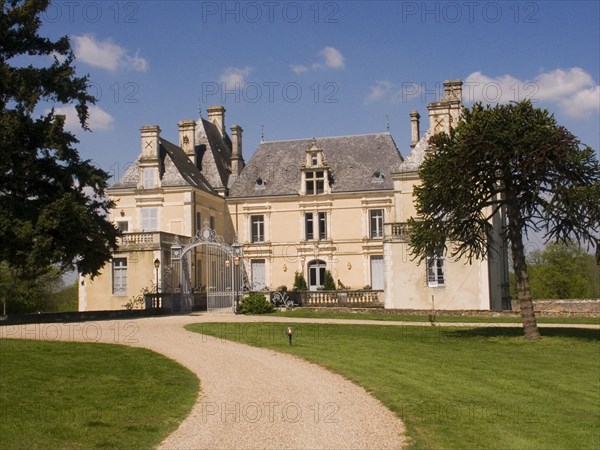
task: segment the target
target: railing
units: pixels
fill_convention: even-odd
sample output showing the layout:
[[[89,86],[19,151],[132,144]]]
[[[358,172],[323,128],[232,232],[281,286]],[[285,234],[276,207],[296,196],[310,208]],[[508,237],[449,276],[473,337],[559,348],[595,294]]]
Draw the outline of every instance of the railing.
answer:
[[[395,240],[399,240],[405,242],[409,242],[409,224],[406,222],[396,223],[386,224],[385,233],[386,237],[390,237]]]
[[[308,307],[384,307],[382,299],[384,290],[336,290],[334,291],[291,291],[287,293],[295,305]]]
[[[155,250],[160,248],[161,244],[170,246],[173,242],[175,235],[170,233],[162,232],[156,231],[158,232],[144,232],[124,233],[118,238],[117,243],[119,247],[125,250]],[[183,242],[188,238],[180,237]]]

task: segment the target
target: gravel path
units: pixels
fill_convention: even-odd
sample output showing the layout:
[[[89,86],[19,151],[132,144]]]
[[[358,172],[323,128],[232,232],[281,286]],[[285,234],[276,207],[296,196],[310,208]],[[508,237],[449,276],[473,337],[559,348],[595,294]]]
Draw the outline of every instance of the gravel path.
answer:
[[[406,442],[402,421],[360,387],[341,377],[317,366],[294,357],[264,349],[255,348],[183,330],[185,324],[206,321],[234,321],[255,322],[254,318],[239,318],[231,315],[204,315],[200,316],[176,316],[130,320],[59,324],[36,324],[0,327],[0,337],[117,343],[148,348],[173,359],[196,373],[201,381],[201,392],[191,413],[159,447],[166,449],[240,448],[349,449],[402,448]],[[231,327],[232,332],[253,332],[251,322],[241,328]],[[283,333],[283,328],[274,330],[274,334]]]

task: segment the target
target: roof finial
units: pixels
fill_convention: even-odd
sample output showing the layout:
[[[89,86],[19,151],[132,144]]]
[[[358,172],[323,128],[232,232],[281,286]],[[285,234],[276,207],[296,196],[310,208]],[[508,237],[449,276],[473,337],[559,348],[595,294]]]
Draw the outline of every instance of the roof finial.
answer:
[[[261,143],[264,142],[264,125],[261,125]]]
[[[390,127],[389,116],[390,115],[386,114],[386,127],[388,133],[390,129]]]

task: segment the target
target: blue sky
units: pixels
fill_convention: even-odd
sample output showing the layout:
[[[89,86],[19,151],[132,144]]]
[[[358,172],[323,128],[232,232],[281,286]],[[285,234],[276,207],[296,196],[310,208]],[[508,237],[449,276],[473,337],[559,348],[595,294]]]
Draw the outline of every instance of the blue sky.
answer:
[[[260,142],[262,132],[266,141],[383,132],[388,127],[404,157],[410,149],[410,110],[420,111],[422,133],[428,128],[427,104],[435,100],[444,80],[459,78],[465,80],[464,103],[481,100],[487,103],[528,98],[553,112],[559,122],[597,151],[600,147],[599,119],[600,101],[600,3],[569,1],[514,2],[486,1],[429,2],[413,1],[366,2],[358,1],[329,2],[112,1],[55,1],[43,16],[43,33],[51,37],[70,35],[77,58],[78,74],[90,76],[91,92],[99,98],[90,118],[91,133],[75,129],[80,142],[80,153],[118,178],[140,152],[139,127],[158,123],[165,138],[177,143],[177,121],[197,118],[200,110],[205,118],[207,105],[225,105],[227,127],[237,123],[244,128],[244,155],[247,161]]]

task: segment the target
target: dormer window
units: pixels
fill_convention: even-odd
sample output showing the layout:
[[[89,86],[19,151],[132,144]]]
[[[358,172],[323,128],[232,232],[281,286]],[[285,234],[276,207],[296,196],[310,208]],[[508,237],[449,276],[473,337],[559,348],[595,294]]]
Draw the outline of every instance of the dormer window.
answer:
[[[256,179],[255,184],[255,190],[258,190],[265,189],[266,185],[266,182],[260,177]]]
[[[151,189],[157,187],[157,168],[147,167],[143,169],[143,185],[144,189]]]
[[[305,175],[306,177],[306,194],[309,195],[324,194],[324,171],[320,171],[307,171]]]
[[[372,178],[372,183],[383,183],[384,181],[384,176],[382,172],[381,171],[377,171],[373,173]]]
[[[301,168],[302,172],[302,178],[300,190],[300,195],[316,195],[330,193],[330,178],[329,167],[325,160],[322,148],[317,144],[315,139],[306,150],[305,157],[305,161]]]

